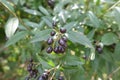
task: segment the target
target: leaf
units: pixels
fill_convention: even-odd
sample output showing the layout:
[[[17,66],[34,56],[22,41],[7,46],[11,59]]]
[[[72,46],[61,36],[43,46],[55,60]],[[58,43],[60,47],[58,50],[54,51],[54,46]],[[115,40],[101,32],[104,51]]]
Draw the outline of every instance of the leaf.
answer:
[[[116,60],[120,61],[119,54],[120,56],[120,42],[116,44],[114,52],[114,56]]]
[[[119,31],[120,29],[120,8],[119,7],[115,7],[114,12],[114,16],[115,20],[117,23],[119,27]]]
[[[114,43],[117,43],[118,42],[118,38],[114,33],[110,32],[105,34],[102,36],[101,42],[105,45],[110,45]]]
[[[68,54],[67,55],[63,57],[63,62],[64,60],[65,65],[71,65],[69,66],[74,65],[82,65],[83,64],[78,57]]]
[[[7,22],[5,26],[5,31],[7,38],[11,38],[11,37],[15,32],[18,27],[19,23],[19,22],[18,18],[10,18]]]
[[[13,12],[15,12],[14,8],[13,7],[9,1],[5,0],[0,0],[1,3],[8,9]]]
[[[91,39],[93,38],[95,33],[95,29],[94,29],[90,31],[87,35],[88,38]]]
[[[39,5],[39,10],[45,15],[47,16],[50,15],[49,13],[44,7],[40,6]]]
[[[37,23],[26,20],[27,21],[24,21],[26,25],[31,27],[34,28],[38,28],[39,27],[39,23],[38,25]]]
[[[14,44],[19,41],[19,40],[24,38],[27,34],[27,32],[25,31],[20,31],[22,32],[18,32],[14,35],[6,42],[5,47],[7,47]]]
[[[39,15],[40,17],[41,13],[39,11],[31,9],[23,8],[24,11],[30,14],[35,15]]]
[[[52,19],[50,17],[44,16],[46,17],[42,17],[43,21],[50,27],[52,28]]]
[[[100,25],[99,19],[95,16],[93,12],[89,11],[88,14],[88,18],[89,16],[91,23],[94,25],[92,26],[97,28],[101,26]]]
[[[78,23],[76,22],[71,22],[65,25],[64,26],[65,30],[66,28],[68,32],[70,30],[74,27],[76,27],[74,26]]]
[[[73,42],[78,43],[91,48],[93,47],[89,39],[82,33],[81,32],[77,32],[69,31],[68,35],[68,39]]]
[[[35,34],[35,35],[31,40],[31,42],[36,42],[40,41],[47,40],[47,38],[51,35],[49,34],[52,30],[53,29],[48,29],[46,30],[40,31]]]

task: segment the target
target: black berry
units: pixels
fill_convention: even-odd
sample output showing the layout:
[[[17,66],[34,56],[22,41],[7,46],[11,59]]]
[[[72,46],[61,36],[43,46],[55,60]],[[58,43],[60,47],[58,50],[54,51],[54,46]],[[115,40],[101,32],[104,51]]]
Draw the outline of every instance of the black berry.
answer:
[[[54,32],[53,30],[50,35],[53,36],[56,34],[55,30]]]
[[[62,38],[66,43],[67,41],[67,37],[63,36]]]
[[[53,9],[54,8],[54,4],[55,4],[54,0],[49,0],[47,1],[49,6]]]
[[[41,76],[37,79],[40,80],[46,80],[42,78],[43,77]]]
[[[62,46],[57,47],[59,48],[59,52],[62,53],[66,52],[65,51],[64,47]]]
[[[58,46],[54,48],[54,52],[57,53],[59,53],[59,47]]]
[[[49,46],[46,51],[47,53],[51,53],[53,50],[54,49],[50,46]]]
[[[52,25],[53,27],[57,26],[56,23],[56,21],[53,21]]]
[[[64,28],[60,28],[60,32],[62,33],[66,33],[66,29]]]
[[[28,66],[27,67],[27,71],[31,71],[32,69],[32,67]]]
[[[64,80],[63,76],[61,76],[57,79],[60,80]]]
[[[48,38],[47,43],[49,45],[51,45],[53,42],[53,38]]]
[[[101,47],[98,47],[97,49],[98,53],[102,53],[103,51]]]
[[[59,39],[58,43],[62,46],[64,46],[65,42],[63,39]]]

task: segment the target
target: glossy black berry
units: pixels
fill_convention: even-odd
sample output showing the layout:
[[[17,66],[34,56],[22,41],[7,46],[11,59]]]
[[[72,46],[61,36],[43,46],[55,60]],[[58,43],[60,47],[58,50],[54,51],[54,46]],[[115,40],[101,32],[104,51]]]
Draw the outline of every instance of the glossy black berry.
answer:
[[[67,37],[63,36],[62,38],[66,43],[67,41]]]
[[[65,51],[64,47],[62,46],[57,47],[59,48],[59,52],[62,53],[66,52]]]
[[[27,71],[29,71],[29,73],[32,69],[32,67],[28,66],[27,67]]]
[[[58,46],[54,48],[54,52],[57,53],[59,53],[59,47]]]
[[[48,38],[47,43],[49,45],[51,45],[53,42],[53,38]]]
[[[57,33],[54,31],[53,31],[49,34],[52,36],[53,36]]]
[[[51,53],[53,50],[53,49],[50,45],[46,50],[47,53]]]
[[[59,39],[58,43],[62,46],[64,46],[65,42],[62,38],[60,39]]]
[[[97,49],[98,53],[102,53],[103,51],[101,47],[98,47]]]
[[[64,28],[60,28],[60,32],[62,33],[66,33],[66,29]]]
[[[60,80],[64,80],[63,76],[61,76],[57,79]]]
[[[54,0],[49,0],[47,1],[49,6],[53,9],[54,8],[54,4],[55,4]]]
[[[43,79],[47,80],[48,78],[48,74],[47,73],[43,73],[42,76]]]
[[[57,26],[56,23],[56,21],[53,21],[52,25],[53,27]]]
[[[37,79],[40,80],[46,80],[42,78],[43,77],[41,76]]]

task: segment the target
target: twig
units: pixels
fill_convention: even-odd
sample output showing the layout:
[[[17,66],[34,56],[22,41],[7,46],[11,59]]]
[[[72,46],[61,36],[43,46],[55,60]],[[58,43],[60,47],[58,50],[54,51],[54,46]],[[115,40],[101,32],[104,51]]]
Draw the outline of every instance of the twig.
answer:
[[[109,11],[115,7],[116,7],[116,4],[117,6],[120,2],[120,0],[119,1],[112,5],[107,11],[108,12]]]
[[[120,65],[118,68],[114,70],[111,74],[108,75],[108,78],[113,77],[111,76],[120,70]]]
[[[17,17],[22,25],[29,30],[30,30],[30,28],[24,24],[24,23],[20,17],[19,17],[13,12],[9,9],[9,7],[4,4],[5,3],[0,2],[11,14],[15,17]]]
[[[56,73],[56,70],[60,67],[60,63],[58,66],[54,68],[54,71],[52,75],[49,80],[52,80]],[[51,70],[53,70],[52,68]]]

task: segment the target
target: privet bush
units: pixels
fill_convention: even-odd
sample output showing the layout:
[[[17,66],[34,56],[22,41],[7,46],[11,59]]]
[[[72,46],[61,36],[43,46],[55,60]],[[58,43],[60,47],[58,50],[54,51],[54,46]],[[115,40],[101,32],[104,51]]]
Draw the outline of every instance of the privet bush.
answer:
[[[6,65],[3,65],[1,61],[2,70],[5,74],[4,80],[8,78],[8,79],[12,78],[12,80],[119,80],[120,76],[119,72],[120,68],[120,60],[119,56],[120,50],[120,44],[119,40],[120,36],[120,0],[7,0],[0,0],[1,8],[1,13],[4,18],[2,16],[1,20],[2,28],[4,24],[4,28],[7,40],[4,46],[1,50],[3,55],[9,55],[5,59],[1,55],[2,61],[7,60]],[[7,66],[8,68],[3,69]]]

